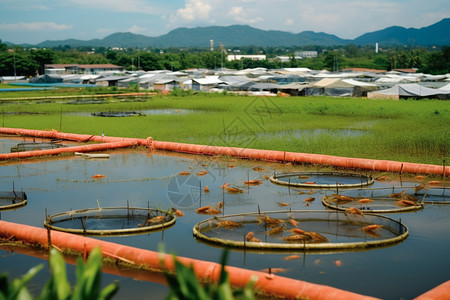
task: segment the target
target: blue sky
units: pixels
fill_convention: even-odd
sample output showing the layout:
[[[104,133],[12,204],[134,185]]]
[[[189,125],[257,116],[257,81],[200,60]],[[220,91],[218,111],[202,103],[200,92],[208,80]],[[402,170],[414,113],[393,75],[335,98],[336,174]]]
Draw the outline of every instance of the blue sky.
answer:
[[[386,28],[394,25],[417,28],[428,26],[450,16],[450,5],[448,0],[400,0],[396,1],[380,0],[375,1],[359,0],[189,0],[10,0],[0,0],[0,38],[3,42],[22,43],[37,43],[47,40],[79,39],[84,40],[103,37],[116,32],[130,32],[151,36],[159,36],[179,27],[220,26],[243,24],[265,30],[279,30],[297,33],[307,30],[334,34],[341,38],[353,39],[362,34]]]

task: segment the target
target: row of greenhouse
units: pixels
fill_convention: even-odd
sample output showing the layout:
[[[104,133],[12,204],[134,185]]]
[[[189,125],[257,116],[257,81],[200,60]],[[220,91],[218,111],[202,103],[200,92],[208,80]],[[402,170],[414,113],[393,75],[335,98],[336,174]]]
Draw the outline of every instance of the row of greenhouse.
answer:
[[[292,96],[303,96],[324,95],[340,97],[358,97],[399,99],[400,98],[429,98],[450,99],[450,74],[440,75],[396,71],[382,72],[376,70],[352,69],[338,72],[316,71],[305,68],[288,68],[273,70],[262,68],[241,70],[230,70],[226,69],[214,70],[192,69],[174,72],[166,70],[152,71],[127,71],[119,73],[111,72],[106,72],[99,74],[78,74],[42,75],[25,80],[32,84],[41,86],[47,84],[58,84],[92,86],[115,86],[119,88],[126,88],[137,85],[140,90],[151,90],[170,91],[176,89],[184,89],[209,92],[226,92],[242,94],[273,96],[279,95]]]

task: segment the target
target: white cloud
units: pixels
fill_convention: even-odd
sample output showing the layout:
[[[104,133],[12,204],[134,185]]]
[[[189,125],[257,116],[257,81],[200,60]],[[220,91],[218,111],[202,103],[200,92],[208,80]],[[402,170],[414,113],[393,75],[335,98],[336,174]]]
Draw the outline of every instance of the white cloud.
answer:
[[[210,22],[210,13],[213,8],[211,5],[209,5],[207,0],[189,0],[185,3],[185,7],[177,10],[175,14],[171,16],[171,21],[177,23],[181,22],[179,21],[190,22],[197,21]]]
[[[57,39],[57,30],[63,35],[74,34],[68,38],[96,38],[96,34],[128,31],[154,36],[165,34],[169,30],[184,26],[208,26],[212,25],[225,26],[237,24],[247,24],[263,30],[281,30],[297,33],[307,30],[334,34],[342,38],[356,38],[358,35],[396,25],[406,27],[418,28],[430,25],[442,19],[450,16],[450,7],[447,0],[397,0],[375,0],[371,1],[349,0],[221,0],[70,0],[63,1],[51,0],[0,0],[0,33],[5,40],[31,39],[48,37]],[[61,30],[69,30],[73,26],[64,24],[72,24],[77,30],[70,33]],[[40,27],[42,31],[36,34]]]
[[[243,8],[240,6],[235,6],[231,8],[227,15],[231,17],[242,16],[243,14]]]
[[[290,26],[294,25],[294,20],[289,18],[287,19],[286,19],[284,23],[282,24],[286,26]]]
[[[93,9],[110,11],[115,12],[132,13],[155,14],[159,14],[163,12],[160,9],[153,5],[147,4],[152,1],[138,0],[129,0],[125,1],[121,0],[69,0],[68,2],[74,4],[78,7],[83,7],[83,9]]]
[[[251,9],[244,9],[243,7],[239,6],[235,6],[230,9],[230,11],[225,15],[231,18],[235,21],[240,23],[251,24],[261,22],[265,20],[259,16],[255,16],[255,12]]]
[[[94,32],[101,34],[101,36],[103,36],[111,34],[117,32],[115,29],[111,28],[99,28]]]
[[[136,34],[145,34],[149,32],[149,29],[142,27],[136,26],[138,25],[133,25],[132,27],[127,30],[127,32],[130,32]]]
[[[49,31],[61,31],[68,30],[72,29],[72,25],[61,24],[57,24],[52,22],[37,22],[25,23],[21,22],[19,23],[1,23],[0,26],[0,30],[5,31],[44,31],[42,30]]]
[[[17,0],[13,1],[9,0],[0,0],[0,5],[4,5],[6,6],[8,10],[12,11],[16,10],[21,11],[33,11],[38,10],[40,11],[45,10],[49,10],[51,9],[47,4],[40,0]]]

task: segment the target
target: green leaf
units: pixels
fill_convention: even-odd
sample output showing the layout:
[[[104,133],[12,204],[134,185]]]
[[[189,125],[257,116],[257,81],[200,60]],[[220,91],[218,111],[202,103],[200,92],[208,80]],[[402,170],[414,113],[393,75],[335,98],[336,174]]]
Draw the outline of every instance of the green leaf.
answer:
[[[99,298],[99,300],[108,300],[112,298],[117,292],[119,289],[119,285],[116,283],[112,283],[105,287],[101,292]]]
[[[221,258],[221,271],[219,281],[219,285],[223,282],[227,280],[228,277],[225,268],[227,261],[229,251],[230,250],[226,247],[223,252]]]
[[[241,297],[241,300],[253,300],[255,299],[254,286],[256,283],[258,279],[259,278],[255,275],[252,275],[249,281],[246,285],[243,291],[243,293]]]
[[[74,290],[73,300],[78,300],[98,299],[100,294],[101,275],[102,257],[100,248],[96,247],[91,252],[87,261],[84,265],[81,271],[77,273],[77,283]],[[78,266],[82,264],[81,257],[77,263]]]
[[[8,295],[6,295],[8,299],[16,299],[23,289],[24,290],[28,290],[26,289],[26,285],[43,267],[43,265],[39,265],[35,267],[34,267],[27,272],[21,279],[14,279],[11,284],[8,290]]]
[[[0,274],[0,300],[2,300],[2,297],[8,293],[8,287],[9,287],[7,274],[6,273],[4,274]]]
[[[52,274],[51,280],[53,283],[51,284],[52,290],[52,295],[58,299],[62,300],[70,297],[71,293],[71,287],[67,280],[65,262],[63,258],[61,253],[53,247],[50,251],[50,255],[49,259],[50,267]]]

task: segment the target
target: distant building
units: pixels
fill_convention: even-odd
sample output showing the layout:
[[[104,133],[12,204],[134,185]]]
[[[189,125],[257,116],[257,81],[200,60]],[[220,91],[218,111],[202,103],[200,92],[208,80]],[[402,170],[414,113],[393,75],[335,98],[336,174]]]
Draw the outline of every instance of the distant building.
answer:
[[[275,60],[282,62],[283,63],[288,62],[292,59],[288,56],[276,56]]]
[[[393,69],[393,71],[396,71],[402,73],[416,73],[417,71],[417,69],[413,68],[402,68],[404,69],[398,68],[400,69]]]
[[[119,73],[124,71],[123,67],[110,64],[47,64],[43,67],[45,68],[45,74],[50,75],[55,75],[78,74],[99,74],[107,72],[115,72]]]
[[[363,72],[380,73],[385,73],[388,71],[386,70],[377,69],[363,68],[342,68],[344,69],[340,69],[340,71],[345,72]]]
[[[306,58],[314,58],[318,56],[318,52],[316,51],[299,51],[295,52],[295,57]]]
[[[230,61],[245,59],[256,60],[266,60],[266,55],[241,55],[233,54],[227,56],[227,60]]]

